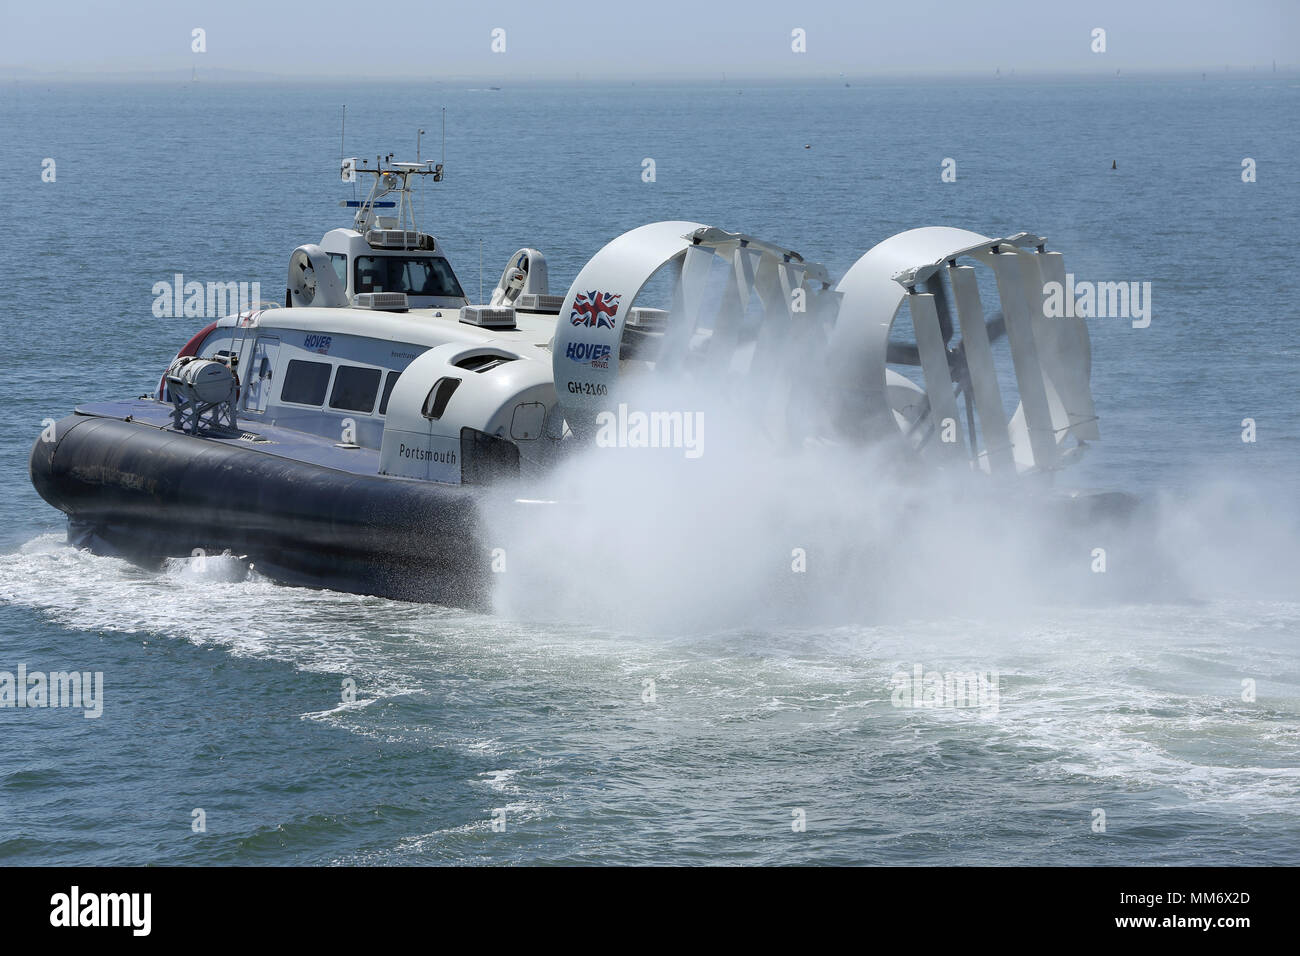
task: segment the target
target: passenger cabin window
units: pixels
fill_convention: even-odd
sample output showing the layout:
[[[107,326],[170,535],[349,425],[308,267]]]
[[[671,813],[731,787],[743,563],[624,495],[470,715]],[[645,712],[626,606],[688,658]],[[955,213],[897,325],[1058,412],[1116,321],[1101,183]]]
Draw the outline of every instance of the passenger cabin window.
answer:
[[[401,374],[401,371],[390,371],[387,376],[384,387],[378,411],[381,416],[386,414],[390,398],[396,383]]]
[[[340,365],[336,373],[329,404],[331,408],[368,413],[374,408],[376,398],[382,373],[381,369]]]
[[[464,293],[449,264],[445,258],[427,256],[357,256],[355,262],[355,292],[400,292],[415,296],[433,296],[463,298]]]
[[[326,363],[298,360],[290,360],[286,371],[280,397],[282,402],[306,405],[322,406],[331,374],[331,365]]]

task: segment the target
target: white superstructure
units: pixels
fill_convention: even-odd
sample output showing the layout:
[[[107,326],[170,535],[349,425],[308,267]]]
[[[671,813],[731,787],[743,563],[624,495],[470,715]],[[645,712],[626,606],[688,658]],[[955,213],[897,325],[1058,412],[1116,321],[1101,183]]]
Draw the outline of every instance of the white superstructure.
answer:
[[[754,412],[781,433],[849,441],[884,440],[937,465],[989,473],[1049,475],[1074,459],[1098,435],[1091,393],[1089,336],[1082,320],[1049,319],[1043,308],[1044,284],[1064,273],[1061,256],[1045,250],[1046,238],[1024,232],[998,239],[944,226],[911,230],[886,240],[861,257],[837,284],[821,266],[771,242],[689,221],[657,222],[617,236],[590,258],[564,296],[551,294],[545,256],[527,246],[514,253],[486,304],[471,305],[439,241],[416,227],[410,185],[418,177],[442,178],[442,166],[381,161],[373,168],[345,160],[345,175],[372,175],[369,195],[344,204],[356,209],[352,228],[333,230],[291,254],[284,306],[230,315],[204,330],[180,353],[227,363],[238,379],[238,427],[254,433],[261,424],[334,439],[338,447],[377,450],[379,475],[452,484],[481,481],[484,468],[519,475],[548,466],[568,441],[591,441],[599,414],[618,408],[627,382],[652,374],[733,380],[753,396]],[[799,407],[821,409],[815,421],[796,421]],[[992,347],[1004,338],[1009,352],[997,360]],[[986,316],[983,302],[999,299],[1001,307]],[[642,295],[658,281],[658,296]]]

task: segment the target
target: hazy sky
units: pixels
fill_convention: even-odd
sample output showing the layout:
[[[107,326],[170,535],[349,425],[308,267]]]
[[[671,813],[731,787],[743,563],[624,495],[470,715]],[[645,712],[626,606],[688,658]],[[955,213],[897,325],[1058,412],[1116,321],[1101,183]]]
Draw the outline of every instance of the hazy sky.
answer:
[[[962,71],[1089,72],[1235,68],[1293,68],[1300,62],[1300,0],[898,0],[800,0],[699,0],[526,2],[368,2],[364,0],[219,0],[125,0],[121,5],[80,0],[0,0],[0,74],[75,73],[231,70],[287,75],[536,78],[748,75],[780,76]],[[806,30],[806,53],[791,52],[791,31]],[[192,53],[192,29],[205,29],[207,52]],[[1106,53],[1092,52],[1092,30],[1106,29]],[[505,29],[505,53],[491,52],[493,28]]]

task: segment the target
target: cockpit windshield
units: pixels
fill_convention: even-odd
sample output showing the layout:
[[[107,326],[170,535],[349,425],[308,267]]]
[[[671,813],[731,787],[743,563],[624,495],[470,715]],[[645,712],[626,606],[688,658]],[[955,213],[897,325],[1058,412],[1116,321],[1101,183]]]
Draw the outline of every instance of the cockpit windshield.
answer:
[[[423,256],[357,256],[355,262],[355,292],[403,292],[410,296],[428,296],[464,298],[464,293],[447,260],[441,257]]]

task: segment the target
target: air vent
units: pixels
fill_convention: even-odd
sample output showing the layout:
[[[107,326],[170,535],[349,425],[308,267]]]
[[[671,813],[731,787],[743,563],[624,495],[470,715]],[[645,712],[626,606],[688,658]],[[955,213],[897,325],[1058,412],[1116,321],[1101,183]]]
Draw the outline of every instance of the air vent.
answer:
[[[482,373],[506,363],[512,361],[517,357],[506,355],[489,353],[469,356],[454,363],[456,367],[478,373]]]
[[[630,312],[626,327],[649,333],[659,333],[665,330],[669,313],[665,310],[652,308],[633,308]]]
[[[546,314],[558,315],[562,308],[564,300],[563,296],[532,293],[526,293],[519,296],[515,306],[518,311]]]
[[[492,329],[516,329],[515,311],[513,308],[484,306],[478,306],[467,306],[461,309],[460,322],[478,327]]]
[[[423,237],[419,231],[386,229],[372,230],[367,231],[365,236],[366,242],[373,248],[421,248],[426,245],[429,249],[433,247],[432,237]]]
[[[410,308],[407,295],[401,292],[373,292],[369,293],[358,293],[353,298],[353,306],[357,308],[380,311],[406,311]]]

